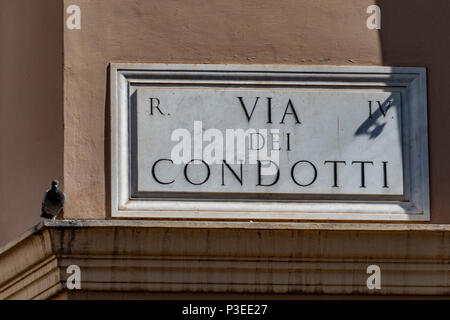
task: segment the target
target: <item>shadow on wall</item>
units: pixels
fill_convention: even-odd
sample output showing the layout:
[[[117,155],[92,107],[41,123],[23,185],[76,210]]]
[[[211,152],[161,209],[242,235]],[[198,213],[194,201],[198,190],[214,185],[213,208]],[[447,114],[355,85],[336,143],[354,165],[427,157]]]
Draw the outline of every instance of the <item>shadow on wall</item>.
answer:
[[[377,101],[378,107],[375,103],[373,106],[374,112],[370,112],[371,115],[365,120],[357,130],[354,135],[356,136],[361,135],[367,135],[369,139],[375,139],[383,132],[386,122],[382,122],[382,118],[386,116],[387,112],[391,109],[395,108],[395,112],[397,113],[397,117],[398,121],[401,119],[399,107],[396,107],[401,105],[394,103],[394,96],[392,95],[383,102]],[[399,123],[398,125],[399,129],[402,125]],[[370,105],[372,108],[372,101],[370,101]],[[399,141],[401,141],[401,137],[399,137]]]
[[[0,20],[0,152],[0,247],[40,222],[41,204],[45,190],[49,189],[52,179],[58,179],[64,189],[63,156],[64,133],[63,124],[63,31],[62,26],[63,0],[38,1],[16,0],[14,1],[1,1]]]
[[[381,26],[380,35],[383,64],[389,66],[427,67],[429,142],[431,218],[433,223],[450,223],[450,202],[448,198],[450,191],[450,143],[450,133],[448,129],[450,122],[450,96],[448,92],[450,87],[450,78],[448,72],[450,72],[450,0],[440,0],[426,1],[420,0],[379,0],[375,2],[381,9]]]

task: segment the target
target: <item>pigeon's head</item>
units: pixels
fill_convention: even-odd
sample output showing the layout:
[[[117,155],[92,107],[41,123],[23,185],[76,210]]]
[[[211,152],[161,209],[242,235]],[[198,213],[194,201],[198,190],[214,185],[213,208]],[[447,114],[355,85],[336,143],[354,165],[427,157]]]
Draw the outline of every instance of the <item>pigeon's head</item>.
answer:
[[[59,181],[57,180],[53,180],[52,183],[52,189],[58,189]]]

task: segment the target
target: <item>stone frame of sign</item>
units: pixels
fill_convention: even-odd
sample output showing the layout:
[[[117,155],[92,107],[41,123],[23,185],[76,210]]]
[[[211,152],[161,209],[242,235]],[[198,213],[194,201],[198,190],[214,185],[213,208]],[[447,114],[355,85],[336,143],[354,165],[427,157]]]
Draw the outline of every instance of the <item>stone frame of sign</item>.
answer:
[[[265,220],[276,221],[299,220],[408,221],[426,221],[430,220],[427,121],[426,68],[415,67],[343,66],[306,66],[175,64],[115,63],[110,63],[111,107],[111,218],[135,218],[230,221],[249,220]],[[329,90],[340,93],[353,90],[358,93],[371,92],[392,92],[399,95],[401,102],[400,133],[401,147],[402,194],[394,195],[375,194],[369,195],[349,194],[345,196],[328,194],[292,195],[285,198],[261,194],[255,198],[244,195],[234,197],[227,194],[211,195],[203,192],[183,193],[160,192],[156,194],[135,192],[137,174],[133,170],[133,159],[137,157],[137,148],[132,146],[132,136],[131,95],[139,88],[151,89],[160,86],[168,86],[173,88],[190,86],[199,89],[205,84],[223,88],[229,86],[250,85],[257,90],[272,88],[290,89],[296,87],[308,90]],[[375,104],[361,108],[378,108]]]

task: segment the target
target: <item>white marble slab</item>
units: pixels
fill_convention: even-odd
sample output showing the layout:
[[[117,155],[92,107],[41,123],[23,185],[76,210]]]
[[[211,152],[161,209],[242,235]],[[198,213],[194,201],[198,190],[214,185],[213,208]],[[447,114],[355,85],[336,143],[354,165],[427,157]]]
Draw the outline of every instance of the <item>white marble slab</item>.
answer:
[[[276,219],[429,220],[428,170],[425,71],[420,68],[358,67],[304,67],[113,64],[111,69],[112,113],[111,137],[112,143],[112,215],[120,217],[195,218],[208,219]],[[237,130],[262,133],[268,150],[257,158],[248,158],[252,152],[247,143],[239,158],[226,135]],[[175,151],[181,146],[179,132],[190,139],[181,162]],[[267,171],[259,167],[255,159],[260,160],[263,167],[269,159],[278,165]],[[221,146],[211,159],[211,134]],[[203,159],[195,165],[192,159]]]
[[[401,104],[400,93],[359,90],[348,91],[312,89],[262,89],[196,88],[171,87],[167,88],[137,88],[137,154],[138,192],[260,193],[294,194],[393,195],[403,195],[402,135],[401,130]],[[243,157],[242,179],[237,179],[227,167],[222,165],[224,159],[240,177],[240,162],[227,160],[236,158],[237,148],[227,148],[227,132],[231,129],[254,130],[254,150],[269,145],[268,151],[260,156],[263,165],[269,159],[278,164],[279,170],[273,167],[273,175],[264,175],[261,169],[261,185],[258,184],[258,165],[254,162],[249,164],[250,145],[244,145],[247,157]],[[220,145],[216,149],[222,151],[220,156],[200,164],[189,164],[187,176],[183,175],[186,164],[193,159],[205,159],[208,155],[194,155],[194,128],[195,124],[203,135],[195,141],[202,151],[208,153],[208,146],[212,144],[205,136],[211,128],[220,132],[212,132]],[[159,159],[171,159],[172,149],[184,141],[171,141],[172,133],[181,128],[189,132],[189,156],[181,164],[174,164],[166,160],[157,164],[153,177],[152,168]],[[377,100],[387,107],[387,101],[392,102],[384,115],[378,110]],[[150,114],[150,99],[156,104],[159,100],[159,109]],[[274,149],[270,133],[274,128],[275,141],[281,140]],[[366,161],[362,176],[361,163],[356,161]],[[256,106],[249,122],[248,117],[257,101]],[[247,109],[243,107],[238,97],[241,97]],[[295,163],[294,178],[290,174]],[[271,114],[269,118],[268,99],[269,97]],[[370,114],[369,101],[373,102]],[[278,171],[279,179],[274,184]],[[334,169],[334,161],[339,161]],[[261,136],[255,134],[262,131]]]

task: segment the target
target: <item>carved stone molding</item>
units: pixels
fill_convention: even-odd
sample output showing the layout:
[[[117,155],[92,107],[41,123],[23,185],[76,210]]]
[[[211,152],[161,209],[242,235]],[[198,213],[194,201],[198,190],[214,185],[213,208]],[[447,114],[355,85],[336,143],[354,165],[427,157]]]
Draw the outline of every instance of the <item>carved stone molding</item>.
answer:
[[[450,227],[446,225],[401,224],[305,223],[230,222],[226,223],[203,222],[137,221],[79,221],[62,220],[43,222],[16,241],[0,249],[0,299],[48,299],[66,291],[67,267],[74,264],[81,268],[81,289],[85,291],[122,292],[182,292],[187,293],[324,294],[380,295],[450,295]],[[381,290],[369,290],[366,285],[368,265],[377,264],[381,269]]]

